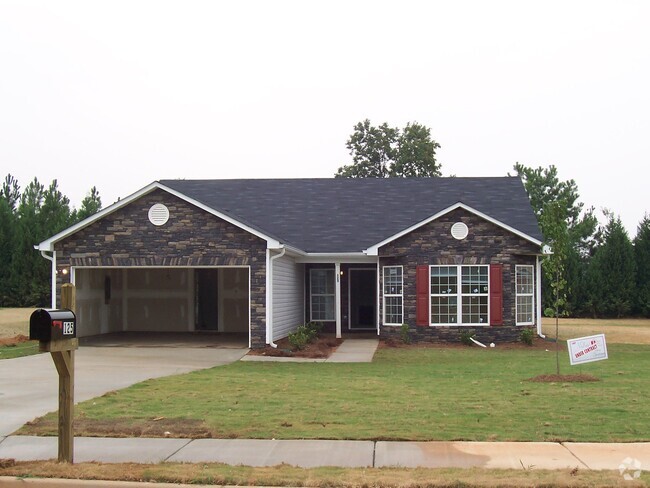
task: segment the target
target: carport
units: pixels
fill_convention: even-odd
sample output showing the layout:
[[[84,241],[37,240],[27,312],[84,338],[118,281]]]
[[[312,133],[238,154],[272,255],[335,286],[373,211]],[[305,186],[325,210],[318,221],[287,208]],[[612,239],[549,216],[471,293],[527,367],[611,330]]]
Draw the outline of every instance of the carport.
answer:
[[[250,310],[250,272],[248,266],[219,266],[202,268],[188,267],[71,267],[71,280],[76,286],[76,300],[78,328],[77,333],[80,338],[102,335],[109,335],[101,342],[122,345],[126,343],[144,344],[147,337],[159,346],[164,342],[200,345],[201,341],[218,342],[226,336],[238,337],[247,343],[249,338]]]

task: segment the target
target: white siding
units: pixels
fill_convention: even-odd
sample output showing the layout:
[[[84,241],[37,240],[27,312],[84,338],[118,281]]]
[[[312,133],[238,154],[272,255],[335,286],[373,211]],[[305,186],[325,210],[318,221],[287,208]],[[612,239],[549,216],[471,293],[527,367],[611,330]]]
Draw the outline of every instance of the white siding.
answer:
[[[273,340],[277,340],[285,337],[304,322],[304,264],[297,264],[294,259],[288,256],[284,256],[273,261],[273,306],[272,310]]]

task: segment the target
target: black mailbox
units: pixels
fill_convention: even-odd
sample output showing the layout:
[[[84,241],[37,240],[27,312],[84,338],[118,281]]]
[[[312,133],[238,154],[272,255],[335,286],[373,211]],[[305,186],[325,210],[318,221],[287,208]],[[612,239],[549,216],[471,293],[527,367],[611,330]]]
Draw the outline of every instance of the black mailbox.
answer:
[[[65,309],[59,310],[52,310],[38,309],[30,316],[30,340],[48,341],[47,342],[65,339],[71,339],[76,337],[76,315],[70,310]]]

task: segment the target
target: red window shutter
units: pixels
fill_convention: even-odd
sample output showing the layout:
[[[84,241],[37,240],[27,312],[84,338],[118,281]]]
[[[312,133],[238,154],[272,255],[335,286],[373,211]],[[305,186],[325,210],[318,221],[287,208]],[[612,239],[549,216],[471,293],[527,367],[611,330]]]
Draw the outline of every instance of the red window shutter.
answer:
[[[491,264],[490,267],[490,325],[503,325],[503,264]]]
[[[429,326],[429,265],[423,265],[421,266],[417,266],[416,271],[416,326]]]

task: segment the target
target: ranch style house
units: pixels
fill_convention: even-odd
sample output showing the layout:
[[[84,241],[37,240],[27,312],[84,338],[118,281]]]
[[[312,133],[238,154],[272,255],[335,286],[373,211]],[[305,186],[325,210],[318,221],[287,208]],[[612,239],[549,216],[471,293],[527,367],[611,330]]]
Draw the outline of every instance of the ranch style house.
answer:
[[[514,177],[435,178],[166,180],[156,181],[34,247],[52,264],[52,309],[60,302],[60,286],[71,281],[77,288],[78,337],[126,331],[163,332],[207,332],[247,334],[249,347],[257,349],[289,335],[298,325],[311,321],[320,322],[339,337],[361,331],[397,338],[404,323],[415,341],[458,341],[462,332],[472,328],[478,340],[489,342],[517,341],[523,326],[541,331],[541,279],[542,236],[521,179]]]

